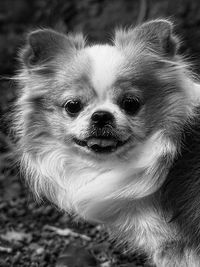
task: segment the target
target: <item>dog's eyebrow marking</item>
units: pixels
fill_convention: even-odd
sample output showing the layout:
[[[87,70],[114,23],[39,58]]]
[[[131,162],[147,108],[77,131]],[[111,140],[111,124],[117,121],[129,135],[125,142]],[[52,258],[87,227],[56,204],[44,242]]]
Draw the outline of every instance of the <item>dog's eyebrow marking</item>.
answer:
[[[123,93],[133,92],[136,96],[140,97],[141,93],[141,90],[139,90],[137,82],[131,77],[131,80],[129,76],[129,79],[127,75],[127,77],[120,76],[122,77],[118,77],[116,81],[114,82],[113,87],[115,92],[125,92]]]
[[[89,78],[86,74],[81,75],[79,78],[77,78],[72,81],[74,89],[72,90],[76,90],[75,91],[80,93],[84,95],[82,96],[89,95],[97,95],[95,89],[93,87],[91,82]]]
[[[94,89],[88,76],[87,73],[83,73],[80,75],[75,77],[71,77],[71,79],[66,82],[66,83],[62,85],[62,89],[60,91],[60,99],[59,103],[63,103],[63,99],[70,97],[79,97],[83,100],[88,100],[95,96],[96,96],[96,92]]]
[[[82,74],[80,77],[73,79],[71,83],[74,85],[76,85],[75,88],[76,90],[80,90],[84,89],[84,86],[91,87],[91,83],[88,77],[86,76],[88,75]]]
[[[134,86],[132,85],[134,84],[132,80],[131,80],[126,77],[118,77],[114,83],[113,86],[117,88],[121,88],[121,87],[125,88],[130,86]]]
[[[81,74],[80,77],[74,79],[73,82],[76,83],[77,83],[83,84],[88,83],[89,85],[90,81],[87,75],[85,74]]]

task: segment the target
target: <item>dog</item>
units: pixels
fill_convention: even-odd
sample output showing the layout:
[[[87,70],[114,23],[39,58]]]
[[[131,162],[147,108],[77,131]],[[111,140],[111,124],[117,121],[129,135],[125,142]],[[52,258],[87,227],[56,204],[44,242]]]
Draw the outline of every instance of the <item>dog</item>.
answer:
[[[141,251],[147,254],[150,262],[158,267],[200,267],[200,115],[200,86],[197,78],[184,58],[177,52],[181,41],[174,33],[174,25],[170,20],[156,19],[128,29],[119,28],[115,31],[113,39],[106,44],[89,44],[82,34],[63,34],[50,29],[41,29],[30,32],[27,36],[26,44],[20,53],[20,70],[14,79],[17,80],[20,89],[13,117],[14,129],[17,137],[18,157],[21,170],[31,189],[39,199],[45,197],[61,209],[75,216],[91,222],[101,223],[108,227],[111,238],[115,238],[119,244],[127,243],[130,251]]]

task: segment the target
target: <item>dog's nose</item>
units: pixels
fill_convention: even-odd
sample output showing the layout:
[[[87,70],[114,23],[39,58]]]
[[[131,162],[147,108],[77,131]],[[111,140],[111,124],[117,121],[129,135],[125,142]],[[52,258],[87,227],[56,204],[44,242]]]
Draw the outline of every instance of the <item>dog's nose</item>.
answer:
[[[91,119],[93,123],[99,127],[102,127],[106,125],[107,124],[112,124],[114,121],[114,117],[111,112],[100,110],[95,112],[92,115]]]

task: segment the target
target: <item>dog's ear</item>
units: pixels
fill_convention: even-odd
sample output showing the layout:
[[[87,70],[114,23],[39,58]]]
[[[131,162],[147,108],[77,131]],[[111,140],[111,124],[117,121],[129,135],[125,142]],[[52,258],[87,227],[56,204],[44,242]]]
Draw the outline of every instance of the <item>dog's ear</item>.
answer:
[[[150,49],[157,53],[160,53],[165,56],[172,57],[176,54],[178,46],[178,41],[177,37],[173,33],[173,25],[171,21],[160,19],[156,19],[158,20],[153,20],[142,24],[134,28],[130,29],[126,31],[120,30],[116,31],[115,36],[115,45],[124,47],[136,44],[141,44],[144,49]]]
[[[74,36],[70,35],[65,35],[56,31],[48,29],[41,30],[37,30],[33,31],[27,35],[27,39],[25,47],[22,51],[20,57],[25,66],[29,68],[33,68],[41,65],[46,64],[56,58],[56,56],[60,54],[64,56],[67,56],[75,50],[84,47],[84,39],[82,35],[78,35]]]

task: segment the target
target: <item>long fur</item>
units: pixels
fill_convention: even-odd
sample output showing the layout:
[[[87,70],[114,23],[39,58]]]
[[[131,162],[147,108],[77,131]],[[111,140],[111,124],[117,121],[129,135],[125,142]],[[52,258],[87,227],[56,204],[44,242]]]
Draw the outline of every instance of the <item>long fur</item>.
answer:
[[[181,149],[179,157],[176,158],[164,183],[161,189],[162,203],[164,210],[174,210],[170,221],[174,221],[178,223],[180,229],[186,237],[187,241],[196,251],[200,252],[200,233],[199,216],[200,212],[199,208],[200,194],[200,178],[199,180],[200,172],[200,168],[199,164],[200,158],[200,133],[200,106],[197,106],[195,110],[195,115],[191,122],[185,126],[184,131],[181,138]]]
[[[18,152],[21,169],[28,183],[38,198],[45,196],[62,209],[85,219],[105,223],[111,231],[111,235],[121,243],[128,242],[130,250],[141,250],[146,252],[153,263],[160,267],[173,266],[200,266],[199,249],[200,232],[199,225],[199,165],[198,161],[199,145],[199,106],[200,86],[195,82],[192,74],[182,58],[176,54],[178,40],[172,33],[173,24],[165,20],[155,20],[126,31],[120,30],[116,32],[113,45],[96,45],[86,46],[82,36],[67,36],[48,30],[31,33],[28,38],[28,43],[21,56],[22,68],[16,78],[21,89],[15,110],[14,128],[18,136]],[[105,136],[111,133],[118,138],[130,141],[114,153],[104,156],[98,155],[74,144],[73,138],[86,139],[92,134],[98,135],[98,131],[90,127],[91,114],[100,109],[112,113],[115,118],[115,125],[100,132]],[[124,94],[133,94],[142,102],[140,110],[135,116],[127,116],[118,104]],[[85,107],[76,118],[68,116],[63,108],[65,100],[77,96],[84,102]]]

